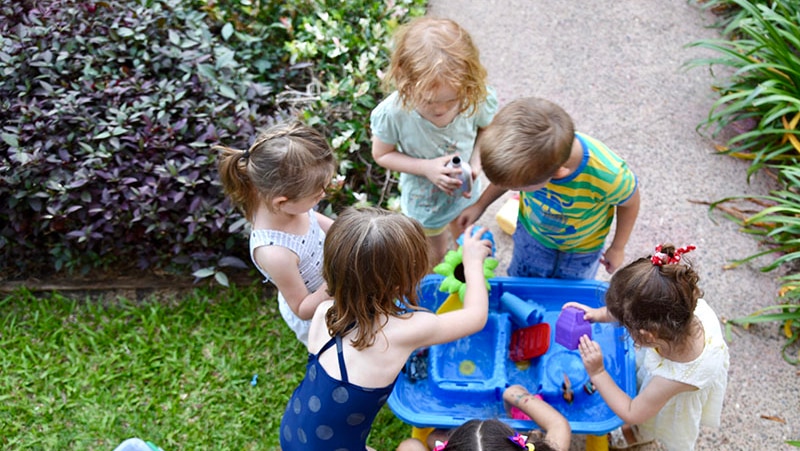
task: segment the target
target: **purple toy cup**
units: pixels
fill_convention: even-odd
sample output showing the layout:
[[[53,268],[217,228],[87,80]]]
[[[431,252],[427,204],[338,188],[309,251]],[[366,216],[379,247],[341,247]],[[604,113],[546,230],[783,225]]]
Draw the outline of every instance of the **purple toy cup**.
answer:
[[[568,349],[573,350],[577,349],[582,335],[586,335],[591,339],[591,324],[583,318],[585,313],[583,310],[572,307],[566,307],[561,311],[556,324],[556,330],[555,341]]]

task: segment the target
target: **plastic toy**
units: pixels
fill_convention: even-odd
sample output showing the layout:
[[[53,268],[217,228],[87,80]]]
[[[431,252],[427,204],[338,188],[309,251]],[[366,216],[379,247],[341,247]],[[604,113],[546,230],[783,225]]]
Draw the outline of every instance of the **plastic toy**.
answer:
[[[509,349],[509,357],[512,361],[517,362],[538,357],[546,353],[549,348],[550,342],[551,329],[548,323],[542,323],[515,330],[512,334]]]
[[[507,234],[512,235],[515,233],[516,226],[519,208],[519,193],[514,193],[501,207],[496,214],[495,218],[501,230]]]
[[[563,374],[564,380],[562,387],[562,397],[568,404],[572,404],[574,400],[574,393],[572,389],[572,385],[570,380],[566,372]]]
[[[426,378],[411,380],[407,373],[401,373],[387,404],[398,418],[416,428],[453,428],[472,418],[498,418],[520,432],[538,428],[531,420],[514,418],[505,409],[501,395],[508,385],[519,384],[538,394],[567,418],[574,434],[603,435],[623,424],[622,420],[611,411],[601,397],[587,392],[584,387],[589,380],[578,351],[551,345],[539,356],[518,362],[512,360],[512,337],[522,329],[502,304],[501,299],[506,292],[520,299],[535,299],[542,310],[541,322],[535,325],[549,328],[549,344],[554,340],[556,323],[565,301],[575,301],[593,307],[602,306],[607,283],[595,280],[569,281],[554,279],[495,277],[490,279],[489,316],[485,327],[480,332],[449,343],[431,346],[428,350]],[[592,324],[592,335],[603,351],[606,371],[629,396],[636,397],[636,382],[634,347],[631,339],[617,323]],[[436,311],[451,293],[439,289],[445,276],[433,274],[423,279],[418,290],[420,306]],[[572,402],[564,398],[567,375]]]
[[[540,305],[530,300],[524,301],[511,293],[506,292],[501,295],[500,300],[502,310],[507,312],[511,315],[511,319],[520,327],[525,327],[540,323],[542,320],[544,312],[544,308]]]
[[[447,167],[456,168],[460,168],[461,172],[457,178],[462,182],[461,186],[456,190],[454,192],[453,196],[460,196],[464,193],[468,193],[472,191],[472,170],[469,164],[462,160],[460,156],[455,155],[447,165]]]
[[[466,291],[466,287],[462,262],[463,257],[462,252],[463,234],[456,240],[460,247],[455,251],[448,251],[444,258],[443,262],[433,268],[433,272],[440,275],[445,276],[439,287],[439,291],[451,293],[446,299],[438,308],[435,313],[440,314],[459,309],[463,307],[463,299]],[[484,260],[483,270],[487,285],[487,289],[491,289],[487,280],[494,277],[494,270],[499,263],[496,259],[489,257]],[[487,230],[480,238],[489,240],[492,244],[492,256],[494,253],[495,247],[493,235]]]
[[[129,438],[124,441],[117,446],[113,451],[163,451],[161,448],[151,442],[147,441],[137,438]]]
[[[555,338],[556,342],[571,350],[577,349],[580,341],[580,336],[586,335],[590,338],[592,337],[591,328],[591,324],[584,319],[585,311],[572,307],[566,307],[561,312],[556,324],[556,334]]]

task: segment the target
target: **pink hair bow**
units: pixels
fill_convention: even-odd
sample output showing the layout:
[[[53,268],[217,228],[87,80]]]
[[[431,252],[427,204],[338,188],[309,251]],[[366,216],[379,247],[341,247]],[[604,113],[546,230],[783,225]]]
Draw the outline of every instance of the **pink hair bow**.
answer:
[[[447,445],[447,441],[442,442],[440,441],[436,441],[436,443],[432,451],[444,451]]]
[[[517,445],[522,449],[529,451],[535,451],[535,446],[530,443],[526,443],[527,437],[520,434],[517,431],[514,436],[508,436],[509,440]]]

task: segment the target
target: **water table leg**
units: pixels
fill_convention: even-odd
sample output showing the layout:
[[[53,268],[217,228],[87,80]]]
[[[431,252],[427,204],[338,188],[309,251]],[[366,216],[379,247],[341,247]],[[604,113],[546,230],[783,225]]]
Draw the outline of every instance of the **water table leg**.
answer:
[[[594,435],[586,435],[586,451],[609,451],[608,442],[606,435],[605,434],[600,436]]]
[[[412,426],[412,430],[411,437],[420,440],[423,444],[427,444],[427,439],[430,434],[436,429],[432,427],[426,427],[420,428]]]

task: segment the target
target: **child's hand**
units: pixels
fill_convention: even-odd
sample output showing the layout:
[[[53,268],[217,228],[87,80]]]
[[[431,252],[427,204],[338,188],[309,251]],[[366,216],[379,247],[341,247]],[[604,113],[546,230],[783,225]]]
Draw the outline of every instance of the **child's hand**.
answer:
[[[581,358],[590,377],[598,375],[605,371],[603,359],[602,351],[597,342],[591,340],[586,334],[580,337],[580,342],[578,347]]]
[[[583,319],[590,322],[603,322],[604,318],[604,315],[601,309],[589,307],[583,304],[575,302],[567,302],[562,306],[562,310],[567,307],[571,307],[579,309],[584,311],[584,315]]]
[[[465,268],[469,265],[475,265],[482,271],[483,262],[487,257],[491,255],[492,249],[492,245],[490,241],[481,238],[488,229],[485,227],[479,227],[472,225],[465,230],[462,248],[462,262]]]
[[[615,272],[620,266],[624,259],[624,249],[618,250],[610,247],[605,251],[601,257],[600,262],[606,269],[607,273],[611,274]]]
[[[473,224],[475,222],[480,218],[484,211],[479,204],[473,204],[462,211],[458,217],[454,220],[459,230],[463,231],[469,224]]]
[[[457,177],[461,174],[461,169],[457,168],[447,167],[446,165],[452,160],[453,156],[449,155],[433,159],[420,159],[419,162],[424,166],[422,171],[426,178],[438,188],[449,195],[453,195],[454,191],[461,186],[461,182]]]

